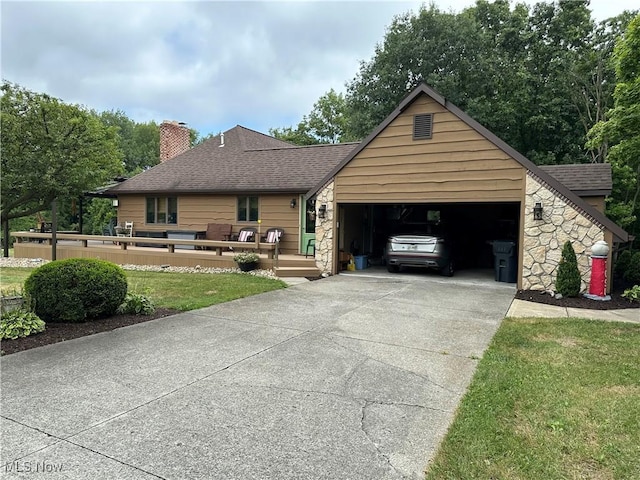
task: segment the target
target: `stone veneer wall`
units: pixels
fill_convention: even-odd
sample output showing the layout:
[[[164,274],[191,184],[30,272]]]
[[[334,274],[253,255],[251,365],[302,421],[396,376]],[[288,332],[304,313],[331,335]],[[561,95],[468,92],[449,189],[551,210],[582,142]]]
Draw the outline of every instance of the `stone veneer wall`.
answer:
[[[316,199],[316,213],[323,203],[327,206],[326,214],[324,220],[316,216],[316,239],[315,243],[316,249],[316,254],[315,256],[316,264],[322,273],[331,273],[333,264],[333,237],[334,231],[333,227],[334,223],[334,181],[333,180],[318,192]]]
[[[579,211],[575,205],[529,172],[526,178],[526,190],[524,216],[523,271],[522,289],[555,291],[556,274],[564,243],[570,239],[575,251],[582,280],[581,291],[586,290],[590,276],[591,268],[589,254],[591,246],[598,240],[604,240],[604,228],[587,215]],[[537,201],[543,205],[543,219],[538,221],[533,219],[532,211]]]

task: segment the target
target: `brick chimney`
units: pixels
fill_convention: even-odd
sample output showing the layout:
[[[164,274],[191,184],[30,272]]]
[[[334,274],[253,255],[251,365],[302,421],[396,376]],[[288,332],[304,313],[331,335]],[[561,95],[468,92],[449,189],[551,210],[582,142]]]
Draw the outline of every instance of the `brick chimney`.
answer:
[[[182,122],[170,121],[164,120],[160,126],[160,162],[163,162],[176,156],[190,149],[190,131],[186,124]]]

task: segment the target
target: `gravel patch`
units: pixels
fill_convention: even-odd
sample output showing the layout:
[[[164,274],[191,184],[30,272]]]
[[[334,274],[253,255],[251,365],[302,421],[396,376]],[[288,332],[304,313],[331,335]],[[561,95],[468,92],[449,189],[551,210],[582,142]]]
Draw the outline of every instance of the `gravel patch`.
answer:
[[[248,272],[242,272],[237,268],[208,268],[197,265],[194,267],[177,267],[165,265],[161,266],[157,265],[140,265],[126,264],[121,266],[124,270],[139,271],[165,272],[182,273],[201,273],[205,274],[228,273],[241,273],[275,279],[278,278],[272,270],[255,270]],[[38,258],[32,259],[8,257],[0,257],[0,267],[20,267],[35,268],[50,262],[48,260]]]

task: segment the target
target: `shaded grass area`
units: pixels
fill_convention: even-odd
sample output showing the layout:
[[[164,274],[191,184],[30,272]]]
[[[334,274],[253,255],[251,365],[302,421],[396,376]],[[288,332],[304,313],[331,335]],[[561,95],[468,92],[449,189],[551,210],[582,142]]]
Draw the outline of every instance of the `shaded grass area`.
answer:
[[[225,302],[235,299],[286,287],[283,281],[248,274],[230,273],[213,274],[136,271],[126,271],[130,292],[145,294],[151,298],[157,307],[186,311]],[[3,291],[14,289],[20,291],[24,281],[34,269],[30,268],[19,268],[3,267],[0,276]]]
[[[136,293],[142,293],[149,296],[157,306],[185,311],[196,309],[236,299],[287,287],[283,281],[248,274],[232,273],[215,274],[127,271],[129,290]]]
[[[627,479],[640,478],[640,325],[573,319],[514,319],[506,318],[480,363],[469,390],[465,396],[447,436],[427,472],[426,479]]]

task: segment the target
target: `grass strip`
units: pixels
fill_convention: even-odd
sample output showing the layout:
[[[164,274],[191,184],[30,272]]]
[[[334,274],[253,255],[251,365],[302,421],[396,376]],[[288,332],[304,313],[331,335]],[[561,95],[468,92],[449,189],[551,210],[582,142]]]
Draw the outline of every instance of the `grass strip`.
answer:
[[[427,472],[426,479],[625,479],[640,478],[640,325],[575,319],[506,318],[481,361],[468,391],[461,404],[454,422]]]
[[[134,271],[126,271],[130,292],[144,294],[150,297],[157,307],[170,308],[184,311],[196,309],[256,294],[278,289],[285,288],[286,284],[282,281],[248,274],[232,273],[209,274],[205,273],[189,273]],[[3,267],[1,273],[2,291],[20,291],[25,280],[34,269],[30,268],[23,268]]]

